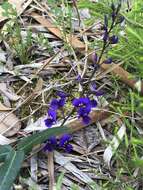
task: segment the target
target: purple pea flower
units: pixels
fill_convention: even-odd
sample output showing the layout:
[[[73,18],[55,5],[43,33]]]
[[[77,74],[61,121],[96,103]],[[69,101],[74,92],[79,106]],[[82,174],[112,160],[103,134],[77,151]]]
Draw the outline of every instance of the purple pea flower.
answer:
[[[49,109],[48,112],[48,118],[44,120],[46,126],[49,128],[56,122],[57,113],[56,112],[54,109]]]
[[[105,93],[101,90],[97,90],[97,87],[95,83],[93,82],[90,87],[91,92],[97,96],[98,97],[99,96],[101,96]]]
[[[65,92],[61,91],[58,91],[57,94],[60,98],[66,98],[68,96]]]
[[[50,106],[52,107],[50,108],[57,109],[55,110],[59,109],[65,105],[66,98],[68,95],[62,91],[58,91],[57,94],[60,98],[61,99],[53,99]]]
[[[56,121],[57,117],[57,110],[61,108],[65,105],[67,94],[62,91],[58,91],[57,94],[60,98],[59,99],[53,98],[50,104],[50,107],[48,111],[48,118],[44,120],[45,124],[48,128],[52,126]]]
[[[50,118],[48,118],[44,120],[46,127],[50,128],[54,123],[54,120]]]
[[[50,116],[52,120],[53,118],[53,121],[56,121],[57,114],[55,110],[53,109],[49,109],[48,112],[49,118]]]
[[[108,38],[109,38],[108,33],[106,30],[103,35],[103,41],[106,42],[107,42]]]
[[[70,144],[66,144],[65,146],[65,150],[68,154],[69,153],[73,150],[73,146]]]
[[[57,140],[55,136],[53,136],[49,138],[45,144],[43,148],[44,151],[46,152],[47,151],[51,152],[57,148],[58,144],[57,145]]]
[[[71,146],[70,142],[72,139],[71,135],[67,134],[65,134],[60,138],[59,143],[59,147],[63,149],[67,152],[68,152],[68,153],[72,151],[73,149],[72,144]]]
[[[90,120],[89,116],[88,116],[92,108],[97,106],[97,102],[95,100],[91,100],[87,97],[82,97],[80,98],[75,98],[72,102],[72,103],[77,110],[78,116],[80,118],[82,118],[84,124],[89,124]]]
[[[80,82],[82,81],[82,78],[80,74],[79,74],[76,79],[79,83]]]
[[[54,110],[57,110],[59,107],[59,101],[58,100],[54,98],[54,100],[53,98],[50,104],[50,108]]]
[[[59,145],[61,147],[62,147],[70,141],[71,141],[72,138],[71,135],[67,134],[65,134],[60,138]]]
[[[111,64],[112,62],[112,58],[109,58],[105,60],[104,63],[107,64]]]
[[[58,149],[62,149],[69,153],[73,150],[73,148],[71,144],[70,143],[70,142],[72,139],[71,135],[67,134],[65,134],[61,136],[59,140],[56,140],[58,139],[54,136],[51,137],[46,141],[44,146],[43,149],[45,152],[47,151],[51,152]]]
[[[110,37],[109,40],[111,44],[117,44],[119,40],[118,36],[113,35],[113,36]]]

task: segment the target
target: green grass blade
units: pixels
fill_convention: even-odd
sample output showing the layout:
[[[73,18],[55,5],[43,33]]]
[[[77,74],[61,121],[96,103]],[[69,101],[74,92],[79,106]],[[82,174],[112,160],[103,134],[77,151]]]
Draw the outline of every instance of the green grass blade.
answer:
[[[62,188],[62,184],[64,176],[64,172],[62,172],[59,177],[56,185],[56,190],[61,190]]]

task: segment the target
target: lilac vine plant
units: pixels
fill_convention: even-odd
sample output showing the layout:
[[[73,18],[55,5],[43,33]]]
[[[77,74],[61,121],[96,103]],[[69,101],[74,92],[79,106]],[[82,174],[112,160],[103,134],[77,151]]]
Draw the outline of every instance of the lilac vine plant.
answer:
[[[108,47],[113,44],[118,44],[119,40],[118,36],[112,34],[113,29],[119,24],[123,22],[124,18],[119,14],[121,6],[121,1],[119,1],[119,2],[116,6],[113,2],[111,5],[111,14],[107,16],[106,14],[104,17],[103,31],[103,35],[102,42],[103,40],[102,47],[101,51],[98,56],[97,52],[94,52],[93,57],[93,61],[94,65],[93,70],[90,75],[86,82],[87,85],[84,86],[80,97],[74,97],[71,102],[71,104],[73,107],[70,113],[66,116],[64,114],[64,110],[65,106],[68,101],[70,95],[61,90],[56,92],[57,98],[53,98],[50,103],[50,105],[47,113],[47,117],[44,121],[46,126],[49,128],[56,124],[57,120],[59,111],[63,117],[63,121],[61,124],[61,128],[69,118],[75,113],[76,113],[78,118],[82,120],[83,124],[87,125],[91,123],[90,115],[89,115],[93,108],[97,107],[98,104],[97,101],[90,97],[89,98],[90,94],[94,94],[96,96],[101,96],[104,94],[102,90],[97,90],[97,86],[96,85],[92,80],[97,70],[103,63],[106,64],[110,64],[112,63],[112,59],[113,58],[109,57],[103,61],[102,58]],[[58,138],[54,136],[48,139],[44,144],[44,151],[52,151],[56,149],[61,149],[67,151],[65,152],[70,152],[74,149],[70,143],[73,137],[69,134],[65,134],[60,137],[58,137]],[[78,76],[75,81],[75,83],[79,83],[83,85],[84,77]]]

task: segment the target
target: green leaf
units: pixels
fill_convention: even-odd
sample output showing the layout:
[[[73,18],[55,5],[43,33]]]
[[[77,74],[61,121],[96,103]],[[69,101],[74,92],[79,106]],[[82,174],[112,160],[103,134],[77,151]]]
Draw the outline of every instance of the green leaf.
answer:
[[[32,135],[28,137],[24,138],[18,143],[17,148],[17,149],[22,150],[26,153],[25,154],[31,151],[34,146],[42,143],[48,139],[49,137],[63,134],[64,133],[69,133],[69,129],[68,129],[65,127],[57,127],[55,128],[51,128],[46,130]]]
[[[14,181],[21,167],[21,165],[24,159],[24,152],[22,151],[17,151],[11,150],[6,158],[5,162],[4,163],[0,168],[0,190],[9,190],[13,184]]]
[[[9,145],[2,145],[4,146],[0,146],[0,162],[3,162],[8,154],[12,149],[13,148]]]

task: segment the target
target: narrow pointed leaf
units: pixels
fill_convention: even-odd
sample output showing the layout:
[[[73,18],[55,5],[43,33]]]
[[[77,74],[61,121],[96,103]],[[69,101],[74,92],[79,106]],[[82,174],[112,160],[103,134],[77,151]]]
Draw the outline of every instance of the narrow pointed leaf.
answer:
[[[24,159],[24,152],[22,151],[17,151],[11,150],[7,156],[5,161],[3,165],[0,168],[0,190],[10,190],[12,185],[13,185],[13,183],[21,167],[22,163]]]

